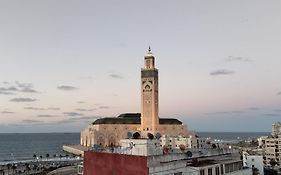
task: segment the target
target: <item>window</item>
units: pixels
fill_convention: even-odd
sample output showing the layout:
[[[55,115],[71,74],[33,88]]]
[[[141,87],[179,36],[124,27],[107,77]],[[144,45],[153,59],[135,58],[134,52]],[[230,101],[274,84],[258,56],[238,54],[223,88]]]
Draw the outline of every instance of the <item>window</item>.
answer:
[[[205,174],[204,170],[200,170],[200,175],[205,175]]]
[[[220,175],[219,172],[219,167],[216,167],[215,171],[216,175]]]
[[[209,168],[208,171],[208,175],[212,175],[212,168]]]
[[[221,174],[223,175],[224,173],[223,165],[221,165]]]
[[[182,175],[182,172],[176,172],[178,173],[174,173],[174,175]]]

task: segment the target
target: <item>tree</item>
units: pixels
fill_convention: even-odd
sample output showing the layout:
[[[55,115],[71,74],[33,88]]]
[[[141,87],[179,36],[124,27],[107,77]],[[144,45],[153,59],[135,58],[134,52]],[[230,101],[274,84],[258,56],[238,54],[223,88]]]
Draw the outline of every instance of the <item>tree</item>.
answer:
[[[26,173],[28,174],[30,170],[29,163],[25,163]]]
[[[15,169],[16,171],[17,167],[14,163],[11,167],[13,171],[13,174],[15,174]]]
[[[36,172],[38,167],[36,164],[34,164],[32,169],[34,169],[32,170]]]
[[[50,155],[47,153],[46,155],[47,161]]]
[[[10,170],[10,169],[12,165],[12,163],[11,165],[10,163],[6,165],[8,170],[8,175]]]
[[[35,153],[33,156],[33,157],[36,161],[37,156]]]
[[[43,157],[42,155],[39,156],[41,160]]]
[[[276,164],[277,166],[277,164],[276,160],[272,159],[270,161],[270,165],[274,167]]]
[[[260,174],[258,169],[256,168],[252,168],[252,172],[254,172],[251,174],[255,175],[259,175]]]

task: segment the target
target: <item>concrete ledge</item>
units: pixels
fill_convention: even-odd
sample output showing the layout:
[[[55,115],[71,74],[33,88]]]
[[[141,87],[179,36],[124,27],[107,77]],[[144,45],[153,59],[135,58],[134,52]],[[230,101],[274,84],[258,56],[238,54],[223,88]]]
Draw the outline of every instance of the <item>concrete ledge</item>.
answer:
[[[84,157],[84,151],[92,150],[91,149],[91,147],[88,147],[80,145],[63,145],[63,149],[64,151],[75,155]]]

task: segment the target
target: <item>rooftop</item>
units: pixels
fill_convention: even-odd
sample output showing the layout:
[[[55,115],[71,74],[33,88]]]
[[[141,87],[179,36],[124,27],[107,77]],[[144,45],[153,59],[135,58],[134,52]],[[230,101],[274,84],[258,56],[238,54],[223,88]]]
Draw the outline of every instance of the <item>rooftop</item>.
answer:
[[[116,117],[111,117],[101,118],[96,120],[92,123],[93,125],[100,124],[136,124],[140,125],[141,123],[141,114],[139,113],[124,113],[126,114],[122,114]],[[166,124],[180,125],[183,123],[177,119],[173,118],[159,118],[159,123],[163,125]]]

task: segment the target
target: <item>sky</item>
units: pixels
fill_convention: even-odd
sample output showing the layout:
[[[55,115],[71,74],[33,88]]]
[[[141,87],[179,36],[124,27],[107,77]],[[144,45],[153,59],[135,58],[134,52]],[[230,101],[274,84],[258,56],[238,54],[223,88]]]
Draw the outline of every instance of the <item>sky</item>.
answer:
[[[202,0],[144,1],[102,1],[52,0],[44,1],[32,0],[24,1],[0,1],[0,132],[24,133],[33,132],[79,132],[97,118],[114,116],[128,112],[140,112],[140,71],[144,64],[144,57],[150,45],[156,60],[156,66],[159,70],[159,97],[160,117],[171,117],[178,118],[192,130],[198,131],[271,132],[271,124],[281,120],[281,20],[281,1],[277,0],[264,1],[260,0],[218,0],[206,1]]]

